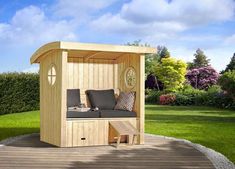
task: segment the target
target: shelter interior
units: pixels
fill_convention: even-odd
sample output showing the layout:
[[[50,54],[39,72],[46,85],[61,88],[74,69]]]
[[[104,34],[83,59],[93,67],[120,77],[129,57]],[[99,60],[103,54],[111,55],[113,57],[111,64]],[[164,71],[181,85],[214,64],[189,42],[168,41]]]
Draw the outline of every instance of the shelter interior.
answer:
[[[157,49],[146,47],[120,46],[114,45],[89,44],[65,42],[53,42],[43,46],[36,51],[31,58],[31,63],[40,63],[40,137],[42,141],[61,147],[89,146],[92,145],[107,145],[112,142],[116,131],[112,131],[109,124],[110,121],[128,121],[138,130],[140,134],[136,141],[136,144],[144,144],[144,138],[144,71],[145,53],[155,53]],[[116,95],[118,96],[121,91],[125,92],[132,91],[136,93],[135,103],[133,109],[137,117],[95,118],[67,118],[66,114],[67,110],[67,89],[80,89],[81,102],[84,103],[86,107],[90,107],[89,99],[87,98],[86,91],[92,89],[99,90],[114,89]],[[136,83],[132,86],[128,86],[126,78],[126,73],[128,68],[132,68],[135,72],[134,82]],[[123,141],[130,139],[126,136]]]

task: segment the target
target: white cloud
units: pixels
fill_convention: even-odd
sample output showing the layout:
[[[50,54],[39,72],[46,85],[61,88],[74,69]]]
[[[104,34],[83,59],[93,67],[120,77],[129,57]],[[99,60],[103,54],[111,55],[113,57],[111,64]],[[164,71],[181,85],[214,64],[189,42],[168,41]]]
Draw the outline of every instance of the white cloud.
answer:
[[[174,0],[170,2],[166,0],[133,0],[125,4],[124,4],[119,12],[115,14],[105,14],[92,22],[91,27],[99,31],[105,32],[116,33],[122,33],[139,35],[140,34],[144,36],[148,35],[153,37],[153,34],[163,34],[167,35],[172,34],[183,31],[192,27],[217,22],[226,21],[230,20],[234,18],[235,2],[232,0],[223,0],[225,1],[217,0],[186,0]]]
[[[56,15],[60,17],[72,17],[77,19],[75,20],[83,21],[81,20],[86,20],[89,15],[90,15],[97,12],[102,9],[107,7],[112,4],[118,0],[97,0],[93,1],[79,0],[57,0],[56,3],[57,4],[53,7],[55,14]]]
[[[192,0],[174,0],[169,3],[168,1],[164,0],[135,0],[128,3],[123,6],[121,12],[121,16],[126,19],[137,23],[149,22],[158,21],[177,21],[183,23],[187,25],[202,24],[217,21],[222,21],[229,20],[234,17],[235,2],[232,0],[196,0],[198,1]]]
[[[75,28],[69,21],[64,20],[54,21],[45,16],[45,14],[43,10],[35,6],[28,6],[16,12],[12,19],[7,23],[0,23],[0,44],[11,44],[26,45],[39,44],[51,41],[60,40],[74,40],[77,38],[75,32],[74,34]]]
[[[160,34],[164,33],[164,35],[162,36],[173,34],[176,32],[182,31],[186,29],[186,26],[174,21],[168,21],[145,23],[140,24],[132,22],[121,17],[120,14],[114,15],[110,14],[106,14],[95,20],[91,22],[90,27],[94,29],[95,30],[107,33],[111,33],[126,34],[134,36],[144,37],[148,36],[152,36],[157,33]]]
[[[66,0],[56,0],[53,4],[46,9],[35,6],[29,6],[17,11],[13,17],[7,22],[0,22],[0,46],[6,61],[11,59],[16,62],[20,62],[21,64],[16,63],[17,70],[23,70],[26,66],[26,72],[33,72],[39,70],[33,67],[29,67],[29,58],[31,53],[42,44],[50,41],[63,40],[73,41],[78,40],[77,36],[79,32],[84,37],[89,33],[89,41],[106,42],[115,41],[115,43],[126,42],[132,40],[141,39],[145,42],[155,45],[158,44],[167,46],[172,53],[172,56],[189,61],[193,59],[193,54],[198,47],[203,47],[213,63],[212,64],[219,69],[226,64],[228,59],[220,58],[222,56],[229,57],[234,49],[225,47],[230,46],[235,43],[235,34],[228,37],[224,41],[224,37],[217,34],[207,33],[204,31],[210,30],[202,26],[212,23],[218,23],[234,19],[235,4],[235,0],[172,0],[170,4],[168,0],[135,0],[125,1],[120,10],[116,12],[117,9],[109,8],[118,0],[102,0],[90,1],[78,0],[74,1]],[[196,34],[189,29],[197,26],[203,29],[198,31],[204,30],[203,35],[198,32]],[[189,30],[186,35],[184,30]],[[11,65],[9,61],[9,70]],[[100,31],[98,35],[96,31]]]

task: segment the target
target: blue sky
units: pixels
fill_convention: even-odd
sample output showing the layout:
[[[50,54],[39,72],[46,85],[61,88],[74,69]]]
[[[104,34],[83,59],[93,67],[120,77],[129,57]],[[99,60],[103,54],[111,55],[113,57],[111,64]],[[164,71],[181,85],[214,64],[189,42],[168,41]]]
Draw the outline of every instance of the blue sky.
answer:
[[[171,53],[172,57],[178,58],[187,61],[191,61],[197,48],[201,48],[211,61],[212,66],[219,71],[225,68],[229,61],[235,51],[235,0],[154,0],[86,0],[73,0],[54,0],[50,1],[46,0],[12,0],[10,1],[0,0],[0,49],[1,53],[0,60],[0,72],[25,71],[23,72],[38,71],[38,66],[34,65],[30,65],[29,61],[33,52],[43,44],[53,41],[72,41],[113,44],[125,44],[136,40],[140,40],[144,43],[148,43],[155,47],[159,45],[165,45]]]

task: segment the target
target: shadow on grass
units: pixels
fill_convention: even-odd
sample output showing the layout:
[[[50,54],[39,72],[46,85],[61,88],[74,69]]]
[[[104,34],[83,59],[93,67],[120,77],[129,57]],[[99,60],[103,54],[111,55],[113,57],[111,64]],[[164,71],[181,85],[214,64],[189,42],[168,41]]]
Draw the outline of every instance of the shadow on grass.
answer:
[[[220,109],[216,108],[208,107],[190,106],[157,106],[147,105],[145,108],[145,110],[149,112],[153,112],[153,111],[157,113],[166,112],[180,112],[184,113],[188,112],[188,113],[192,112],[193,113],[195,112],[203,114],[221,115],[234,115],[235,118],[235,111],[229,110]]]
[[[170,121],[179,123],[192,122],[211,122],[223,122],[234,123],[235,121],[235,117],[224,117],[208,116],[190,115],[180,115],[158,114],[146,114],[145,117],[146,120],[150,120],[163,121],[170,122]]]
[[[3,130],[5,132],[14,131],[14,133],[10,133],[12,134],[8,137],[9,140],[9,137],[13,137],[26,135],[25,137],[17,139],[15,142],[13,139],[13,142],[9,144],[7,144],[7,146],[16,147],[28,147],[41,148],[45,148],[56,147],[54,146],[40,141],[39,129],[37,128],[0,128],[1,132]]]
[[[213,111],[212,110],[216,112],[219,111],[223,111],[222,109],[218,109],[209,107],[205,107],[193,106],[161,106],[151,105],[147,105],[145,108],[145,110],[164,111],[202,111],[209,110]]]
[[[22,135],[27,134],[35,133],[39,133],[39,128],[33,128],[21,127],[23,128],[19,127],[20,128],[12,127],[14,128],[8,127],[0,127],[0,141],[8,138]]]

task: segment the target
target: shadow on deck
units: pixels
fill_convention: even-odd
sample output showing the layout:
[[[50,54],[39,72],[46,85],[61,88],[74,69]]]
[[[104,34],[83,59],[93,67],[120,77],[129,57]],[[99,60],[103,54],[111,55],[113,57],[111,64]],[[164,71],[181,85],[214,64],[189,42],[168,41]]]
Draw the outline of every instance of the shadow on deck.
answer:
[[[0,148],[0,167],[5,169],[10,168],[70,168],[68,169],[77,168],[93,168],[122,169],[126,168],[135,169],[147,169],[168,168],[172,169],[195,168],[214,168],[211,162],[207,158],[206,156],[197,150],[190,146],[181,142],[170,140],[163,138],[147,135],[145,137],[146,141],[146,145],[125,146],[121,146],[117,149],[111,146],[82,147],[72,148],[57,148],[45,143],[40,142],[38,133],[30,136],[20,139],[6,146]]]

